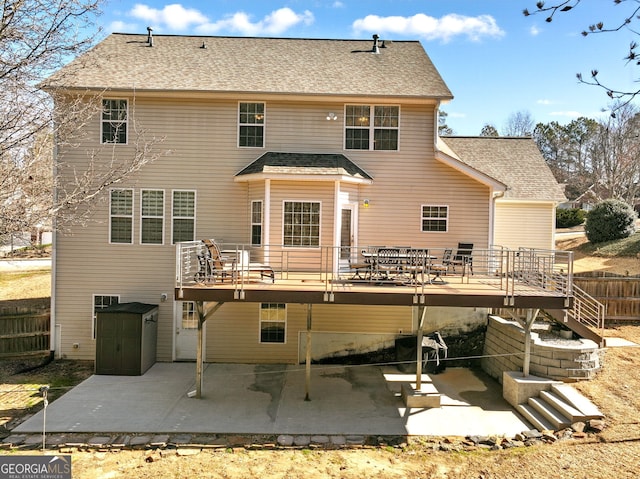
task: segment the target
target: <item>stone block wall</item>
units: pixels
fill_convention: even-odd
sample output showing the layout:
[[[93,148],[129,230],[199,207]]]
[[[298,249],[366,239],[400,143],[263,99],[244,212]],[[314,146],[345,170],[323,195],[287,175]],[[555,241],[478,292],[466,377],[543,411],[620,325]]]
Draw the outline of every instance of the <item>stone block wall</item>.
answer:
[[[531,341],[530,374],[541,377],[564,381],[572,381],[592,378],[601,366],[600,356],[601,352],[595,342],[586,339],[570,340],[559,339],[555,340],[543,340],[537,332],[531,332]],[[506,320],[497,316],[489,316],[483,356],[481,363],[483,370],[502,383],[504,371],[522,371],[523,366],[525,346],[524,342],[525,336],[524,328],[517,321]]]

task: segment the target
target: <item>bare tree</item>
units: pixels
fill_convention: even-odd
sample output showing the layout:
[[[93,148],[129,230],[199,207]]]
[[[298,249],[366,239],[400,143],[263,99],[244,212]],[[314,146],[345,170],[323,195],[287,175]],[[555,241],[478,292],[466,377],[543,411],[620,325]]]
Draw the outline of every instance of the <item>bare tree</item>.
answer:
[[[506,136],[518,137],[527,136],[531,136],[533,132],[535,124],[530,112],[525,110],[521,110],[513,113],[509,116],[503,130],[503,135]]]
[[[635,107],[629,104],[615,105],[616,115],[600,122],[597,138],[592,148],[591,155],[594,176],[602,199],[620,199],[632,205],[640,190],[640,111]]]
[[[640,19],[640,0],[613,0],[614,5],[626,4],[627,9],[622,20],[617,20],[610,26],[606,25],[604,19],[596,20],[580,33],[585,37],[592,34],[611,33],[626,30],[637,36],[638,32],[632,24]],[[576,73],[578,80],[582,83],[602,88],[611,99],[616,100],[618,108],[630,102],[640,93],[640,89],[620,89],[612,85],[601,83],[598,77],[599,72],[596,68],[590,71],[590,80],[585,79],[582,73]],[[547,6],[544,1],[537,1],[535,10],[524,9],[523,14],[527,16],[537,14],[547,15],[545,21],[551,23],[557,14],[570,12],[581,4],[583,0],[566,0],[556,2]],[[640,66],[640,55],[637,42],[632,41],[625,52],[623,60],[636,66]],[[614,116],[617,110],[612,110]]]
[[[66,96],[54,89],[45,92],[41,88],[41,82],[71,59],[82,54],[93,44],[100,33],[95,24],[103,0],[0,0],[0,236],[33,229],[36,225],[49,223],[55,214],[59,226],[87,219],[91,205],[108,186],[120,182],[160,155],[154,148],[162,139],[150,137],[133,119],[132,147],[124,156],[104,151],[109,145],[87,153],[90,162],[79,170],[66,163],[62,154],[55,159],[56,171],[53,175],[54,161],[52,153],[54,140],[59,147],[74,148],[80,144],[77,134],[88,121],[95,121],[102,108],[100,94]],[[61,185],[59,179],[65,176],[74,180]],[[57,117],[53,118],[54,101]],[[63,83],[59,73],[57,81]],[[95,161],[100,154],[101,162]]]

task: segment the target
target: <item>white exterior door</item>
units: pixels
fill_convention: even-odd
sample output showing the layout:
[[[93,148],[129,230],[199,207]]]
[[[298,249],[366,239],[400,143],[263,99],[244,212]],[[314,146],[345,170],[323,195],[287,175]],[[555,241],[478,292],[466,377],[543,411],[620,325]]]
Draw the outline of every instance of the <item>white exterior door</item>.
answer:
[[[175,345],[175,356],[176,360],[195,360],[197,349],[197,330],[198,320],[195,308],[195,303],[187,301],[183,302],[176,302],[175,315],[176,332]]]
[[[348,267],[350,258],[353,261],[357,260],[356,225],[356,204],[344,204],[341,209],[340,244],[339,263],[341,268],[344,267]]]

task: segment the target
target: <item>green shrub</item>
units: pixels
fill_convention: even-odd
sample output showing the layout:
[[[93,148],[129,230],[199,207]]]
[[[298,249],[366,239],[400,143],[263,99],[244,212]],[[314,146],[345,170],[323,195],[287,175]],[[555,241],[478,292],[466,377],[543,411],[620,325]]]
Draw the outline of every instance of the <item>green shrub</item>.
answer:
[[[556,228],[568,228],[580,225],[584,222],[585,218],[585,211],[576,207],[571,209],[556,209]]]
[[[637,216],[632,207],[623,201],[610,199],[602,202],[595,206],[587,215],[585,227],[585,232],[588,240],[592,243],[599,243],[628,237],[636,231],[635,224]]]

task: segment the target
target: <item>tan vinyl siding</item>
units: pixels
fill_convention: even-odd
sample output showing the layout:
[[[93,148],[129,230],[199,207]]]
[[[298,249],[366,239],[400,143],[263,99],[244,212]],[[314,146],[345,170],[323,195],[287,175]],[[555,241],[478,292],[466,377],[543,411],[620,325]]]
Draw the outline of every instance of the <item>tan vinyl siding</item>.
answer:
[[[554,249],[555,213],[555,205],[551,203],[540,203],[508,202],[496,201],[495,228],[495,244],[515,249],[522,247],[549,249]]]
[[[259,340],[259,304],[225,304],[206,323],[206,334],[207,340],[206,361],[213,362],[268,363],[296,363],[298,359],[299,333],[306,330],[307,306],[295,303],[287,305],[287,331],[285,344],[261,344]],[[357,333],[378,333],[397,334],[401,331],[408,334],[412,327],[412,307],[388,307],[325,305],[312,305],[312,331],[318,332]]]
[[[402,244],[434,247],[451,246],[460,241],[474,242],[478,247],[487,244],[489,217],[489,192],[487,188],[434,160],[433,137],[434,107],[425,105],[400,105],[400,151],[343,151],[344,103],[283,102],[266,101],[265,148],[237,148],[237,100],[206,100],[138,98],[135,102],[130,98],[129,145],[99,145],[100,123],[98,115],[88,124],[87,135],[74,149],[60,148],[59,161],[81,169],[89,151],[98,150],[104,164],[108,164],[113,151],[122,159],[134,154],[135,128],[145,130],[145,138],[165,139],[153,148],[165,154],[117,187],[134,189],[133,245],[109,245],[108,195],[94,207],[90,220],[83,228],[74,228],[72,235],[57,235],[56,320],[61,326],[61,354],[80,359],[94,359],[95,341],[91,338],[92,294],[118,294],[121,302],[138,301],[159,305],[158,360],[172,360],[175,331],[172,304],[175,250],[171,243],[171,190],[181,189],[196,191],[196,239],[214,238],[227,244],[247,244],[250,240],[250,205],[253,200],[266,198],[263,181],[235,182],[235,174],[267,151],[342,153],[374,177],[372,185],[340,184],[341,198],[359,202],[359,244]],[[285,200],[321,202],[321,245],[332,245],[334,241],[335,181],[293,181],[271,180],[270,229],[264,243],[282,244],[282,207]],[[252,314],[242,313],[237,322],[235,310],[227,314],[234,319],[220,326],[233,341],[230,356],[219,355],[215,327],[209,325],[207,359],[237,358],[243,349],[257,346],[258,331],[257,306],[249,304]],[[165,193],[165,245],[140,245],[140,189],[162,189]],[[286,345],[259,345],[254,361],[295,361],[297,357],[297,330],[304,329],[305,313],[300,306],[291,305]],[[449,232],[445,234],[420,232],[420,208],[422,204],[448,205],[450,213]],[[394,330],[388,320],[389,310],[381,309],[346,327],[338,321],[334,327]],[[337,113],[338,121],[326,121],[327,112]],[[171,298],[165,303],[159,302],[163,292]],[[370,200],[370,207],[365,209],[362,204],[365,198]],[[251,96],[242,101],[262,101]],[[373,323],[366,324],[365,318],[373,318]]]

